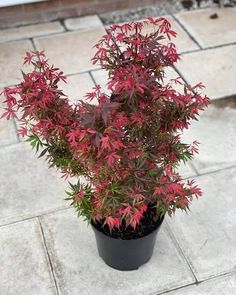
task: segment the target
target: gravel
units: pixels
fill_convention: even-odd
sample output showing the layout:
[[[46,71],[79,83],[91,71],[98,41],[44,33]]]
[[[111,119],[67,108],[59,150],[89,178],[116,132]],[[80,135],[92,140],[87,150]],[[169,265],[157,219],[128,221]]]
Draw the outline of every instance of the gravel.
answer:
[[[99,15],[104,25],[111,25],[109,24],[128,22],[134,20],[138,20],[143,19],[149,16],[159,16],[163,15],[176,13],[185,10],[182,4],[182,0],[158,0],[158,4],[149,5],[140,7],[133,9],[118,10],[111,12],[103,13]],[[202,0],[201,4],[201,8],[214,7],[219,6],[211,0]],[[235,5],[235,0],[221,0],[221,6]],[[198,9],[197,1],[195,1],[191,9]]]

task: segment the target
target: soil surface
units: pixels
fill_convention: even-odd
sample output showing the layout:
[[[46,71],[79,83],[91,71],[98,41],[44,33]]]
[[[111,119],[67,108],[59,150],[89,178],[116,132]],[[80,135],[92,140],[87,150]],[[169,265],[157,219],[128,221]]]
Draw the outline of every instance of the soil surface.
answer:
[[[161,224],[164,218],[165,217],[157,217],[157,213],[156,208],[152,207],[154,206],[149,205],[147,210],[141,220],[139,225],[137,226],[135,230],[130,226],[126,227],[124,221],[119,229],[114,229],[110,232],[109,228],[107,225],[103,226],[103,222],[100,222],[92,223],[95,228],[99,231],[102,232],[108,236],[115,238],[124,240],[137,239],[145,236],[156,230]]]

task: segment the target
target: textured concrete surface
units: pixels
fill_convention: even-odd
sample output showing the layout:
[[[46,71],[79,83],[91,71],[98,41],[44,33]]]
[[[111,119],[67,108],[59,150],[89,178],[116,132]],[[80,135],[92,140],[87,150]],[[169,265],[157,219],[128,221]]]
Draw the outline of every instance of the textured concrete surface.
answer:
[[[1,169],[0,180],[1,185],[0,196],[0,225],[38,215],[57,209],[65,208],[67,204],[64,199],[66,195],[64,191],[67,186],[67,183],[61,179],[59,174],[53,169],[49,169],[45,159],[38,159],[27,143],[19,143],[0,148],[0,165]]]
[[[86,223],[77,218],[73,210],[68,210],[45,216],[41,219],[48,248],[51,258],[57,282],[61,293],[70,295],[85,294],[123,295],[130,294],[150,294],[159,292],[194,282],[194,279],[186,263],[166,231],[165,226],[160,230],[152,259],[145,265],[141,267],[136,271],[124,272],[112,269],[104,263],[98,255],[95,242],[95,238],[91,228],[87,228]]]
[[[236,260],[236,237],[235,233],[236,229],[236,211],[235,198],[236,176],[236,167],[224,170],[198,177],[197,182],[203,190],[204,196],[198,201],[194,200],[189,215],[180,212],[176,213],[175,218],[169,221],[172,230],[179,244],[190,264],[198,280],[203,280],[235,270]]]
[[[74,18],[66,19],[65,21],[65,25],[68,30],[82,30],[86,31],[91,29],[99,27],[103,27],[103,25],[100,19],[97,15],[89,15],[89,16]]]
[[[63,26],[58,22],[50,22],[48,23],[38,24],[26,26],[15,28],[11,28],[3,30],[0,30],[0,42],[4,42],[13,40],[17,40],[30,38],[38,36],[53,34],[63,32],[64,30]]]
[[[94,28],[87,31],[80,31],[70,32],[53,36],[42,37],[33,39],[38,50],[45,50],[50,60],[50,62],[55,64],[63,70],[67,74],[73,74],[98,68],[98,66],[92,64],[91,59],[94,55],[96,51],[93,47],[99,40],[105,32],[103,28]]]
[[[197,285],[186,287],[186,288],[175,291],[168,293],[168,295],[226,295],[233,294],[235,293],[236,285],[236,277],[234,273],[233,275],[220,277],[221,278],[211,280],[201,283]]]
[[[189,84],[194,85],[201,81],[207,87],[204,91],[210,98],[215,99],[223,98],[225,97],[234,95],[236,92],[236,85],[235,81],[236,71],[236,64],[232,61],[236,60],[236,45],[231,45],[229,46],[221,47],[182,55],[182,59],[176,65],[177,69]]]
[[[215,46],[236,42],[236,29],[235,31],[236,23],[236,8],[215,8],[213,9],[197,10],[190,12],[183,12],[175,15],[177,18],[184,27],[186,27],[188,31],[194,38],[198,43],[203,48]],[[211,16],[216,14],[219,17],[211,18]]]
[[[26,51],[33,50],[33,48],[32,43],[28,40],[24,40],[22,41],[18,41],[6,43],[1,43],[0,46],[0,67],[1,71],[0,80],[0,88],[18,83],[21,81],[22,75],[20,70],[22,67],[23,63],[23,59]],[[28,68],[24,66],[25,70]]]
[[[89,73],[83,73],[81,74],[73,75],[67,77],[67,83],[63,83],[63,82],[60,84],[61,88],[64,92],[64,94],[68,96],[69,100],[74,104],[77,100],[84,99],[84,95],[88,92],[92,92],[93,91],[94,83]]]
[[[14,123],[0,120],[0,294],[7,295],[29,294],[38,295],[71,295],[76,294],[95,295],[157,295],[161,294],[182,295],[223,295],[234,294],[236,283],[236,237],[236,208],[235,204],[236,160],[235,140],[236,130],[236,111],[235,98],[219,99],[236,95],[235,79],[236,69],[234,61],[236,57],[236,46],[227,44],[234,41],[235,31],[235,10],[225,9],[218,11],[220,18],[213,20],[207,18],[209,11],[201,10],[201,14],[190,12],[174,16],[174,24],[179,32],[178,42],[181,51],[188,52],[182,55],[182,60],[177,66],[177,70],[167,69],[165,82],[180,75],[189,83],[203,82],[208,87],[203,91],[216,100],[202,116],[199,122],[194,122],[189,130],[183,134],[183,140],[188,143],[197,140],[201,142],[199,155],[192,162],[180,167],[180,173],[185,179],[194,177],[203,191],[203,197],[194,201],[189,214],[178,212],[171,219],[167,217],[165,223],[158,236],[153,257],[150,262],[137,271],[127,272],[120,272],[107,267],[98,256],[94,237],[92,231],[84,222],[77,218],[73,209],[67,209],[68,204],[64,199],[67,185],[56,171],[48,168],[47,164],[42,158],[40,161],[28,145],[18,141]],[[68,77],[68,85],[60,85],[73,103],[92,89],[94,83],[99,83],[104,88],[107,81],[107,74],[89,62],[94,52],[93,46],[105,32],[97,15],[84,18],[68,19],[64,23],[67,30],[74,31],[60,33],[63,27],[60,23],[51,23],[0,31],[0,88],[20,82],[20,71],[25,50],[33,49],[33,44],[29,38],[33,37],[37,49],[45,50],[51,62],[60,67]],[[218,48],[202,49],[198,47],[197,43],[204,47],[220,45]],[[7,42],[16,38],[21,40]],[[176,91],[182,91],[179,85]],[[173,16],[167,16],[172,20]]]
[[[199,173],[205,173],[236,165],[236,152],[235,148],[236,144],[236,101],[231,106],[225,107],[215,104],[210,106],[207,111],[202,113],[199,120],[192,123],[189,129],[182,136],[184,142],[189,143],[193,142],[196,138],[200,143],[199,150],[199,154],[196,155],[193,163]]]
[[[0,146],[4,146],[10,144],[17,143],[17,141],[18,141],[16,132],[15,128],[14,123],[12,120],[8,121],[5,121],[1,120],[0,123]]]
[[[99,84],[101,86],[101,90],[107,94],[109,95],[111,93],[110,89],[109,91],[107,85],[108,79],[108,75],[107,71],[103,70],[104,69],[101,69],[93,71],[92,70],[91,74],[96,84]]]
[[[21,222],[2,227],[0,227],[0,242],[1,246],[0,269],[0,278],[1,294],[8,295],[24,294],[25,295],[57,295],[56,290],[50,268],[39,224],[36,218],[33,220]]]

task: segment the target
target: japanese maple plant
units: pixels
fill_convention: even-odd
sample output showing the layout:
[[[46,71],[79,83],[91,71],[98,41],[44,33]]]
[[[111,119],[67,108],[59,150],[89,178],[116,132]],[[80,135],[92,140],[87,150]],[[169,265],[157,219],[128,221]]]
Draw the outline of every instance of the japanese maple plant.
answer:
[[[165,83],[165,69],[172,66],[180,57],[171,39],[176,36],[169,22],[163,18],[149,18],[144,21],[111,26],[95,47],[97,51],[92,60],[94,64],[98,64],[107,71],[109,76],[107,86],[111,96],[103,93],[100,86],[96,85],[92,92],[86,94],[84,99],[72,104],[57,84],[66,79],[60,70],[49,64],[44,52],[27,52],[23,63],[32,65],[32,72],[23,73],[23,80],[19,85],[4,89],[5,103],[5,111],[2,117],[14,118],[20,122],[19,133],[29,141],[31,145],[41,152],[39,157],[45,156],[50,166],[58,168],[65,177],[78,177],[78,183],[70,183],[68,197],[80,216],[100,227],[107,235],[129,239],[131,234],[142,237],[144,223],[153,223],[167,213],[171,215],[178,209],[187,210],[193,198],[201,196],[201,190],[193,180],[184,181],[177,171],[180,163],[192,159],[194,153],[198,151],[198,143],[186,144],[181,141],[181,133],[190,126],[190,120],[196,120],[199,114],[210,102],[209,98],[201,93],[202,83],[193,86],[185,85],[179,77]],[[147,34],[142,33],[146,26],[153,27],[153,31]],[[176,90],[175,84],[181,84],[183,94]]]

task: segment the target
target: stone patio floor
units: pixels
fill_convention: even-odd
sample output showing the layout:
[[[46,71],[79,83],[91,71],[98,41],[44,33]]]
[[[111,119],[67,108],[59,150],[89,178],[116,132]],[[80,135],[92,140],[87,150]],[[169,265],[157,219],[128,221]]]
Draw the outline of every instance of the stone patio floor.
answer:
[[[0,121],[0,288],[0,295],[48,295],[52,294],[73,295],[155,295],[167,293],[171,295],[224,295],[236,294],[236,135],[236,38],[236,8],[210,9],[188,12],[168,16],[178,34],[177,47],[182,54],[182,59],[172,71],[168,72],[169,77],[181,75],[186,82],[191,83],[202,81],[206,86],[206,92],[214,101],[198,122],[194,123],[183,137],[187,143],[195,139],[201,142],[200,153],[191,163],[180,169],[185,178],[195,177],[205,195],[198,201],[194,201],[189,214],[179,212],[171,219],[167,217],[157,239],[153,257],[149,263],[141,267],[137,271],[125,272],[117,271],[106,266],[98,256],[92,231],[74,212],[64,200],[66,185],[55,170],[48,169],[44,160],[38,159],[29,146],[18,138],[14,121]],[[89,61],[94,52],[92,47],[105,31],[99,17],[93,16],[28,26],[0,31],[0,87],[12,85],[20,81],[20,70],[24,51],[33,49],[45,50],[51,62],[60,67],[68,77],[68,84],[63,88],[73,101],[83,96],[95,83],[99,83],[105,88],[106,74]],[[217,11],[218,18],[214,19],[208,17]]]

